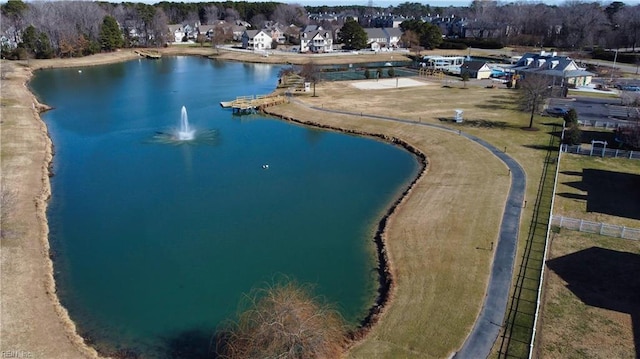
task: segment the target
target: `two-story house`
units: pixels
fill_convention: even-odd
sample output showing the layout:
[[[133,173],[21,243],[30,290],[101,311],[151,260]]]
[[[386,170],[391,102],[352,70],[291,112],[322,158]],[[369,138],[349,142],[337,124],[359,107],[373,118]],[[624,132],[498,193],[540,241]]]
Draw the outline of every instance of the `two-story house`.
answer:
[[[402,35],[402,30],[399,28],[366,28],[364,29],[367,34],[367,42],[369,46],[372,50],[377,51],[382,49],[386,49],[397,48],[399,42]]]
[[[331,31],[323,30],[321,26],[309,25],[300,33],[300,52],[312,52],[316,53],[329,52],[333,52],[333,35]]]
[[[245,30],[242,36],[242,48],[252,50],[271,50],[273,38],[262,30]]]
[[[175,24],[173,25],[168,25],[168,29],[169,35],[168,39],[173,42],[182,42],[183,38],[187,35],[186,34],[184,30],[183,25],[179,24]]]

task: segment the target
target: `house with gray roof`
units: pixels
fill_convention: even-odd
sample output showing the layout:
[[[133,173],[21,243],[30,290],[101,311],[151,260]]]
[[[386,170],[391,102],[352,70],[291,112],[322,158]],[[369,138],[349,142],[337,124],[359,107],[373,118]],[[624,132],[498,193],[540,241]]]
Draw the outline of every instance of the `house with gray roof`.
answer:
[[[316,53],[331,52],[333,51],[333,35],[331,31],[325,30],[318,26],[309,25],[300,33],[300,52],[312,52]]]
[[[272,45],[273,38],[262,30],[245,30],[242,36],[242,48],[252,50],[270,50]]]
[[[397,47],[399,42],[402,35],[402,30],[399,28],[365,28],[364,31],[366,32],[368,40],[367,41],[368,46],[373,50],[376,51],[386,48],[393,48]]]
[[[585,69],[578,66],[572,58],[564,56],[558,56],[556,52],[549,53],[542,51],[539,53],[527,53],[522,56],[515,65],[506,70],[525,79],[527,75],[538,75],[547,76],[553,79],[553,84],[559,86],[565,86],[569,85],[578,86],[585,86],[590,84],[592,79],[595,74],[590,72]]]

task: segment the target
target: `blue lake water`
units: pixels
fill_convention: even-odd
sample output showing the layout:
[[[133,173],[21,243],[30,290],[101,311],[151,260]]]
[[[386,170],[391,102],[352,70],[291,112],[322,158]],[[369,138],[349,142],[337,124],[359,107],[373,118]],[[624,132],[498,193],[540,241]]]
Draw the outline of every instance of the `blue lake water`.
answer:
[[[43,115],[55,144],[52,184],[53,195],[47,213],[59,296],[82,333],[95,346],[106,353],[134,352],[148,358],[195,357],[206,351],[212,334],[221,323],[234,316],[242,295],[282,274],[314,286],[315,293],[331,300],[350,323],[358,324],[375,298],[377,289],[373,231],[382,214],[418,172],[417,160],[405,150],[376,140],[300,126],[258,115],[236,116],[218,105],[237,96],[269,93],[276,85],[279,66],[222,62],[193,57],[176,57],[83,68],[39,71],[29,85],[42,101],[55,108]],[[186,107],[190,124],[200,133],[212,134],[205,142],[170,144],[154,140],[158,133],[168,133],[179,126],[181,106]]]

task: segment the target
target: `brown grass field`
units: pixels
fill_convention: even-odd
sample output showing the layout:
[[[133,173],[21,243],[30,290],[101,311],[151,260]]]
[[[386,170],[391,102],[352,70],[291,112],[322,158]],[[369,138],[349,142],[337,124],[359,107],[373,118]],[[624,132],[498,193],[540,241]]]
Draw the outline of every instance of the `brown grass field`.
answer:
[[[559,215],[616,225],[621,225],[640,229],[640,174],[640,161],[634,160],[593,157],[570,154],[562,154],[561,169],[558,176],[557,191],[555,206],[555,213]]]
[[[562,229],[559,233],[553,235],[547,263],[545,295],[542,316],[540,321],[538,342],[535,354],[540,358],[636,358],[638,353],[637,345],[640,338],[636,337],[634,342],[634,331],[638,336],[640,317],[638,307],[640,300],[640,280],[637,274],[640,269],[640,243],[636,241],[612,238],[570,231]]]
[[[489,243],[495,242],[509,184],[509,174],[504,164],[480,146],[456,134],[424,126],[419,123],[444,125],[479,137],[504,150],[519,162],[527,174],[526,200],[535,198],[550,135],[553,130],[549,118],[535,117],[535,131],[522,130],[528,123],[528,115],[517,111],[514,104],[515,91],[504,88],[486,88],[469,82],[464,89],[461,81],[449,80],[445,89],[442,82],[426,82],[425,86],[376,90],[359,90],[345,82],[325,82],[317,85],[317,98],[306,93],[298,98],[305,103],[326,108],[390,116],[410,120],[416,123],[402,123],[370,119],[359,116],[327,114],[293,103],[270,108],[275,114],[323,125],[400,138],[426,155],[428,160],[426,172],[418,181],[391,218],[384,236],[394,282],[390,304],[384,309],[379,321],[365,338],[352,347],[347,356],[351,358],[446,358],[461,346],[481,307],[493,254]],[[95,352],[82,343],[65,311],[57,302],[48,254],[47,230],[43,215],[48,194],[47,168],[50,154],[45,130],[33,107],[34,100],[23,85],[32,69],[49,67],[80,66],[128,60],[138,56],[125,50],[117,53],[72,60],[35,61],[23,64],[2,62],[2,186],[18,196],[15,214],[6,224],[12,229],[10,240],[2,240],[2,340],[0,350],[22,350],[34,353],[34,357],[69,358],[96,356]],[[168,55],[189,54],[252,62],[294,63],[299,57],[282,59],[216,51],[205,48],[170,48],[161,50]],[[381,55],[359,55],[355,57],[326,57],[327,62],[383,61]],[[520,240],[526,239],[533,206],[527,206],[523,211]],[[459,125],[451,122],[455,109],[464,109],[465,122]]]

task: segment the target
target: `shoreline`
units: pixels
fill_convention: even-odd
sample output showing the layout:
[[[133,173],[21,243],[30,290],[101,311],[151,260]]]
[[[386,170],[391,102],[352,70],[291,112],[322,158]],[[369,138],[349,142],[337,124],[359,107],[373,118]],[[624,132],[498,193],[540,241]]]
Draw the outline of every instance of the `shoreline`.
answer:
[[[49,106],[42,104],[28,88],[28,83],[33,76],[34,70],[27,67],[3,62],[2,67],[9,66],[9,70],[3,68],[3,78],[6,70],[11,75],[17,75],[18,80],[6,86],[13,86],[20,103],[16,116],[20,129],[27,138],[38,142],[39,147],[27,149],[27,153],[15,156],[21,161],[31,162],[32,166],[15,170],[24,173],[11,173],[11,177],[16,176],[17,180],[7,179],[6,173],[11,171],[12,164],[6,164],[3,159],[3,191],[8,190],[33,199],[32,205],[23,209],[18,202],[16,211],[20,216],[24,215],[27,219],[9,223],[12,227],[22,225],[31,226],[30,231],[20,230],[3,237],[2,259],[3,287],[2,300],[3,334],[2,353],[19,353],[25,357],[52,357],[51,352],[71,357],[99,358],[97,351],[88,345],[82,337],[78,335],[76,326],[57,296],[52,255],[50,249],[47,213],[48,202],[51,196],[50,171],[54,153],[53,146],[46,123],[40,118],[40,113],[49,110]],[[11,297],[8,309],[6,287],[7,283],[21,288],[25,297]],[[44,325],[44,332],[58,338],[45,340],[33,337],[38,335],[32,327]],[[3,135],[9,136],[6,132],[12,133],[12,129],[5,129],[5,123],[14,119],[6,119],[7,106],[3,103]],[[18,275],[8,275],[4,272],[15,267],[28,272],[23,278]],[[23,327],[17,338],[13,337],[11,329],[4,326]],[[16,251],[10,244],[16,238],[22,242]],[[24,180],[31,184],[39,183],[37,188],[19,185]],[[14,254],[19,261],[29,263],[23,267],[15,263]],[[27,313],[14,313],[16,306]],[[61,337],[65,338],[70,346],[59,342]],[[4,95],[7,89],[3,87],[3,100],[10,101]],[[12,343],[26,338],[26,343]],[[39,294],[44,294],[44,304],[40,299]],[[13,157],[6,160],[12,163]],[[9,142],[13,142],[3,139],[3,143]],[[36,298],[30,300],[28,296]]]
[[[375,138],[383,141],[389,144],[399,146],[413,155],[418,161],[420,169],[415,176],[404,188],[400,194],[387,208],[377,224],[373,239],[376,248],[378,280],[378,295],[373,304],[368,310],[367,316],[362,319],[358,328],[350,334],[352,342],[348,344],[350,348],[364,338],[378,321],[383,312],[392,299],[391,295],[394,289],[394,282],[392,270],[392,264],[387,254],[387,247],[385,241],[388,227],[388,223],[398,208],[410,195],[416,184],[427,173],[429,166],[427,156],[417,148],[406,141],[393,136],[382,134],[343,128],[311,121],[305,121],[266,110],[262,110],[266,114],[293,123],[353,135]]]

